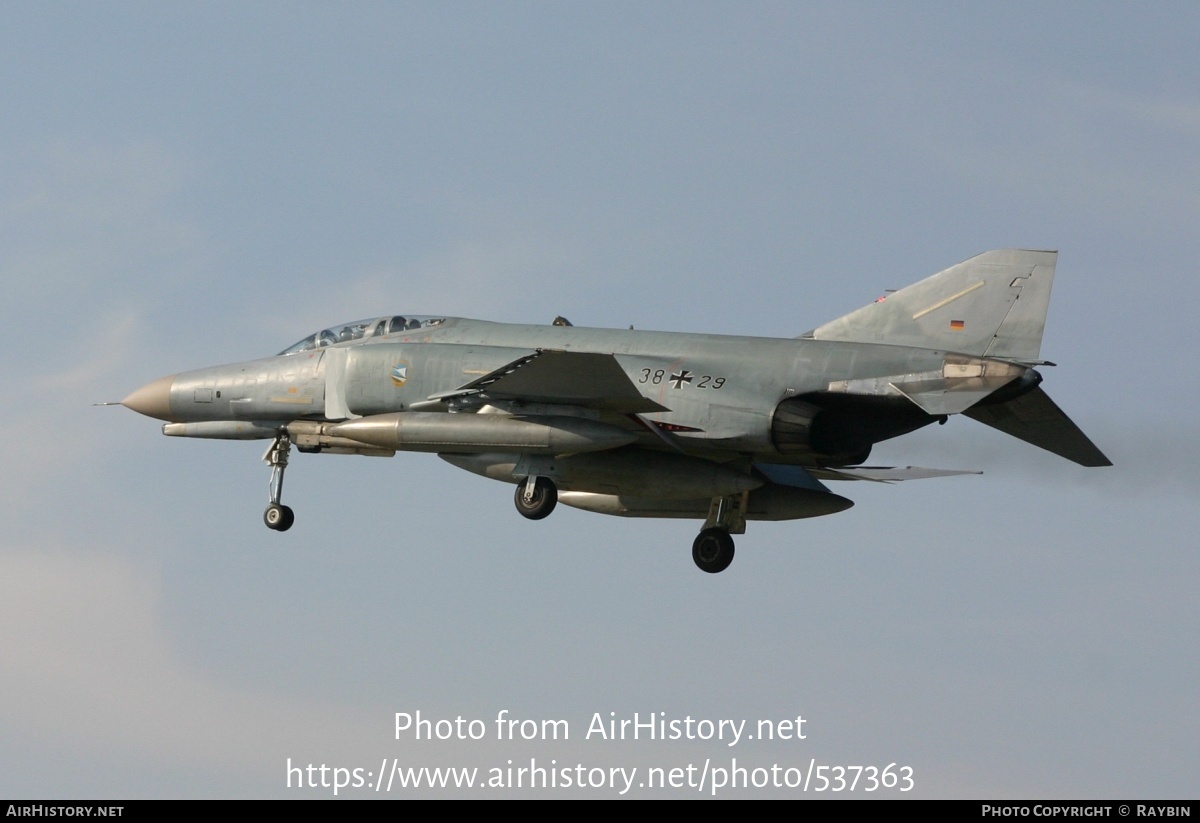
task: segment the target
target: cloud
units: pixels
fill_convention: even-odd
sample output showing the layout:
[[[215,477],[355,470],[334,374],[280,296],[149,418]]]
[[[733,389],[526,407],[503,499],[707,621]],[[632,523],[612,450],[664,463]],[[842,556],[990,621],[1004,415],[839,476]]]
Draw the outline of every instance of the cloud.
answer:
[[[280,749],[291,745],[301,751],[319,741],[323,752],[338,751],[337,742],[383,737],[388,729],[383,721],[330,706],[236,688],[179,660],[160,614],[160,585],[154,577],[115,557],[62,551],[40,552],[19,549],[0,555],[0,718],[5,726],[64,743],[80,758],[146,756],[182,766],[200,764],[215,768],[259,771],[267,762],[274,768]]]

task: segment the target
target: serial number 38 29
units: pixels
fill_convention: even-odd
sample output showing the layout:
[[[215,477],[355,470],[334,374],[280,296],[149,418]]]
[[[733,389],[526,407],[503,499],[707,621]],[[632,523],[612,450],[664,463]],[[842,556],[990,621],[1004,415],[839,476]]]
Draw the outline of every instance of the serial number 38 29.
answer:
[[[700,389],[709,389],[718,390],[724,387],[727,379],[723,376],[700,375],[684,370],[668,375],[667,371],[663,369],[654,370],[649,368],[643,368],[638,383],[645,384],[659,385],[665,381],[671,383],[674,388],[681,390],[685,385]]]

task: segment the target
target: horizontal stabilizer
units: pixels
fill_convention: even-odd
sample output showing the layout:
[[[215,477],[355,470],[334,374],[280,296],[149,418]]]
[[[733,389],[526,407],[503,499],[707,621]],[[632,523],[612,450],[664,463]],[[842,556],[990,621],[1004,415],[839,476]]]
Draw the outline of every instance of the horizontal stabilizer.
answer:
[[[1001,403],[980,405],[967,410],[964,415],[1086,467],[1112,466],[1111,462],[1049,397],[1041,388],[1037,388],[1014,399]]]
[[[887,344],[948,351],[1027,362],[1038,361],[1057,256],[1055,251],[1010,249],[986,252],[823,325],[803,336],[815,339]]]
[[[434,395],[430,399],[443,400],[459,396],[482,394],[492,398],[519,400],[530,402],[577,406],[621,413],[643,413],[669,411],[665,407],[643,396],[611,354],[571,352],[542,350],[514,361],[453,391]]]
[[[905,467],[858,467],[830,469],[814,469],[812,473],[825,479],[840,480],[860,480],[889,483],[897,481],[978,474],[983,474],[979,471],[936,469],[911,466]]]

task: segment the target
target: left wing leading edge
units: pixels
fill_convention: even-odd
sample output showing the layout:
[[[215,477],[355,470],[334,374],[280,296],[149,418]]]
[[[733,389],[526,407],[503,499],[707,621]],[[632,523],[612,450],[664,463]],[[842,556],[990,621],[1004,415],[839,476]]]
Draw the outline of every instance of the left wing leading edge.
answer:
[[[490,398],[575,406],[624,414],[669,411],[665,407],[643,396],[611,354],[568,352],[552,350],[541,350],[516,360],[455,390],[431,396],[430,400],[446,400],[451,398],[485,394]]]

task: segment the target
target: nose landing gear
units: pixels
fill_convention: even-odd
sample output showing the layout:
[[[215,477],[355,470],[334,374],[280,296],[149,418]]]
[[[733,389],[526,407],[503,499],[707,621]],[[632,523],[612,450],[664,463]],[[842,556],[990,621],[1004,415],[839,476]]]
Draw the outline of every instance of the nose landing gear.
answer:
[[[277,531],[286,531],[293,525],[295,518],[293,510],[280,502],[284,477],[292,442],[286,432],[280,432],[264,455],[263,460],[273,468],[269,485],[269,504],[263,515],[264,522],[268,528]]]
[[[268,528],[278,531],[286,531],[294,524],[294,511],[289,507],[284,505],[272,504],[267,507],[264,513],[263,519]]]

